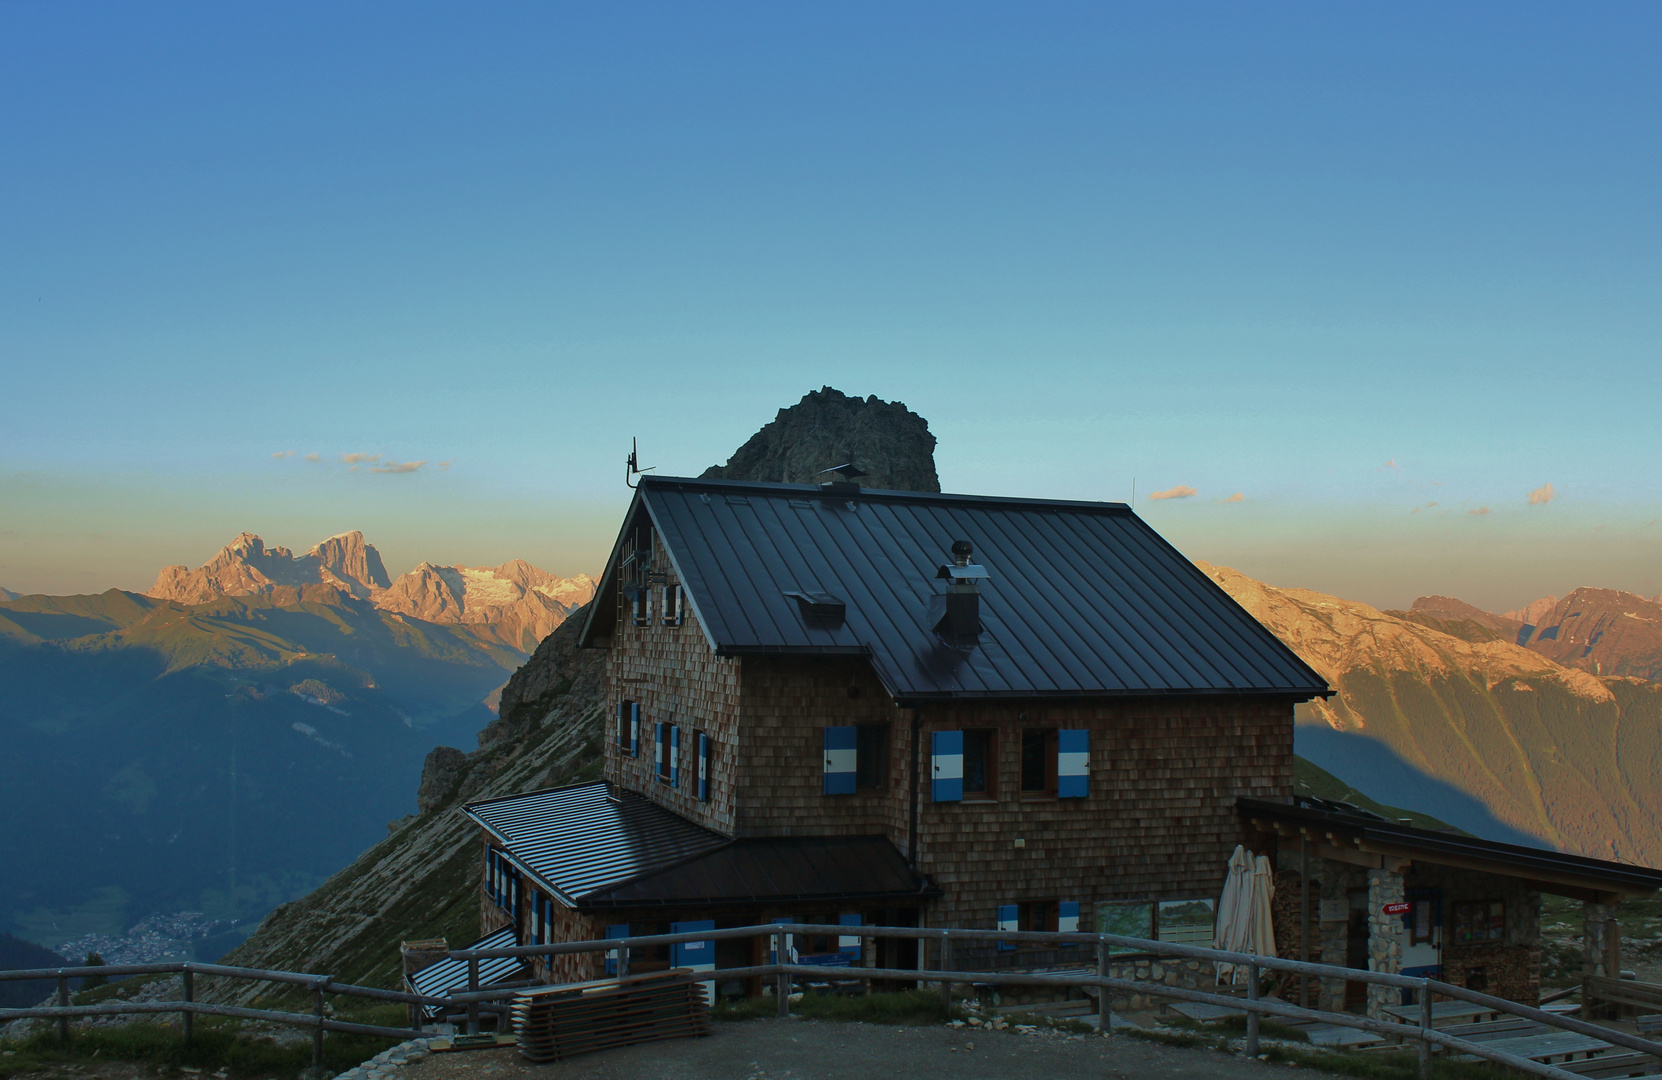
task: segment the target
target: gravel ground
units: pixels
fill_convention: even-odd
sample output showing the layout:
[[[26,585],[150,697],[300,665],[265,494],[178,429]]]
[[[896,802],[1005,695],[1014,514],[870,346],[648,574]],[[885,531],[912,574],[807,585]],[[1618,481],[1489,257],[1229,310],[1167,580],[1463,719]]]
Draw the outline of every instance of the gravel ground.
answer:
[[[1171,1047],[1122,1036],[1107,1041],[1095,1036],[1035,1036],[938,1026],[900,1027],[787,1019],[716,1024],[712,1036],[643,1044],[543,1065],[530,1064],[512,1048],[436,1053],[398,1069],[401,1080],[923,1080],[940,1076],[961,1080],[1056,1080],[1060,1077],[1123,1080],[1146,1077],[1220,1080],[1325,1075],[1204,1050]]]

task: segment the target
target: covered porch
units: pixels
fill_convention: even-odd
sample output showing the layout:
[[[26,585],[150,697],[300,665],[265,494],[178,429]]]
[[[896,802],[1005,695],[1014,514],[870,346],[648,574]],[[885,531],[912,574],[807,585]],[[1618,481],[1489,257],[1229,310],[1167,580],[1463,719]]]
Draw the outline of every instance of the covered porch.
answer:
[[[1301,797],[1295,805],[1241,798],[1237,804],[1245,830],[1272,854],[1276,872],[1275,928],[1280,956],[1380,972],[1424,976],[1534,1006],[1541,991],[1541,895],[1554,894],[1582,902],[1584,983],[1619,975],[1615,905],[1625,897],[1653,895],[1662,885],[1662,871],[1409,826],[1342,803]],[[1362,1010],[1378,1018],[1407,1003],[1396,988],[1337,980],[1306,981],[1288,989],[1290,999],[1328,1010]]]

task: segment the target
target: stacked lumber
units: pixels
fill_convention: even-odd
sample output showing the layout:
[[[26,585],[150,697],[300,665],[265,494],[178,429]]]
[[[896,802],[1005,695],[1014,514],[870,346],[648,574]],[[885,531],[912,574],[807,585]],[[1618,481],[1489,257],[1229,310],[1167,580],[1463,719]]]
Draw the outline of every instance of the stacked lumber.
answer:
[[[510,1012],[520,1053],[532,1062],[549,1062],[578,1054],[649,1041],[707,1035],[710,1030],[709,1006],[702,983],[690,981],[695,975],[688,969],[673,970],[533,989],[516,995]]]

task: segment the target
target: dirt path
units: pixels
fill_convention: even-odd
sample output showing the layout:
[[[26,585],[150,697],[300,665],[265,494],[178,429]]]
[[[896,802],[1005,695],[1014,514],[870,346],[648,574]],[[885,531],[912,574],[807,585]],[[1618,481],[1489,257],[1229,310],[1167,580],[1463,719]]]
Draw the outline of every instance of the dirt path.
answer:
[[[435,1054],[400,1071],[404,1080],[927,1080],[938,1077],[959,1080],[1130,1080],[1144,1078],[1180,1078],[1184,1080],[1256,1080],[1269,1077],[1318,1076],[1322,1074],[1228,1056],[1215,1051],[1170,1047],[1124,1036],[1105,1041],[1099,1037],[1010,1034],[935,1026],[903,1027],[790,1019],[717,1024],[711,1037],[644,1044],[544,1065],[532,1065],[511,1048]]]

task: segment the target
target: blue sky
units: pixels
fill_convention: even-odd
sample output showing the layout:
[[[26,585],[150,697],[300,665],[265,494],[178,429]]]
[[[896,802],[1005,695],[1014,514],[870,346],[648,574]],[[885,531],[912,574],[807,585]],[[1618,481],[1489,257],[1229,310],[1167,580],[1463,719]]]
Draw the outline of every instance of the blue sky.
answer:
[[[361,527],[397,573],[422,559],[484,565],[520,556],[561,574],[597,570],[627,496],[620,465],[632,434],[662,472],[695,473],[724,458],[780,407],[821,385],[903,401],[930,420],[948,490],[1126,500],[1192,557],[1386,606],[1443,591],[1498,609],[1585,584],[1662,593],[1662,496],[1656,418],[1662,381],[1661,10],[1653,5],[780,5],[0,4],[0,176],[0,586],[53,593],[148,587],[161,564],[201,562],[242,528],[296,548]]]

